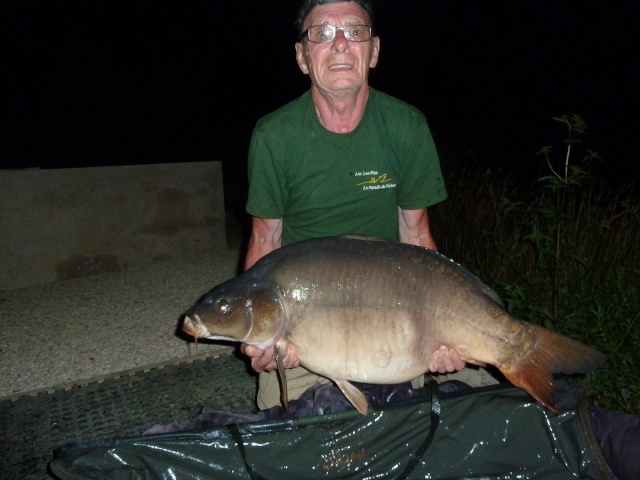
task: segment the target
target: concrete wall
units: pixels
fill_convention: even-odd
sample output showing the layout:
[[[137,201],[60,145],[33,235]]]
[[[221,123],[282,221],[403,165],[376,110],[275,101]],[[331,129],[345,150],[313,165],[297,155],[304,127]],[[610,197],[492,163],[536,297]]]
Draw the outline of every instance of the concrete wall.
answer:
[[[216,248],[226,248],[225,215],[221,163],[216,161],[191,163],[46,170],[0,170],[0,290],[8,290],[96,273],[122,270],[133,266],[163,261]]]

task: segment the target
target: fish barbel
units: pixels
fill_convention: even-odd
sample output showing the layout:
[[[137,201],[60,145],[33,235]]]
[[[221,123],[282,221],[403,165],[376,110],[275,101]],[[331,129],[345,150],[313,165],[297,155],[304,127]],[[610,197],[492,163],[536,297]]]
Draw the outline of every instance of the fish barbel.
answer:
[[[251,269],[219,285],[201,297],[185,316],[182,329],[193,337],[242,342],[263,349],[276,345],[285,353],[288,341],[293,344],[304,367],[335,382],[360,413],[366,414],[368,407],[366,398],[350,381],[379,384],[399,384],[427,372],[434,352],[442,345],[454,350],[468,363],[495,365],[512,384],[525,390],[541,403],[555,411],[552,373],[588,373],[604,362],[606,356],[576,340],[511,316],[503,307],[497,294],[463,267],[438,252],[421,247],[365,237],[342,236],[313,239],[280,248],[260,259]]]

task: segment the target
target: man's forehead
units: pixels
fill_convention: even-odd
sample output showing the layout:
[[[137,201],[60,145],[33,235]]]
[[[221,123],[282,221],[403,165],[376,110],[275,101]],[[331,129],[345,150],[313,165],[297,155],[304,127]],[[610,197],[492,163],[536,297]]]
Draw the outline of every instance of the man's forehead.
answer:
[[[357,17],[360,21],[364,20],[366,23],[370,23],[372,19],[371,12],[371,6],[369,0],[306,0],[304,6],[298,13],[299,15],[296,24],[301,31],[304,24],[306,26],[310,25],[310,17],[314,16],[318,10],[333,6],[339,8],[345,6],[352,9],[352,11],[357,12]]]
[[[304,21],[304,25],[307,26],[326,23],[338,17],[342,20],[348,23],[369,23],[369,17],[365,9],[355,2],[334,2],[334,3],[319,5],[312,9]]]

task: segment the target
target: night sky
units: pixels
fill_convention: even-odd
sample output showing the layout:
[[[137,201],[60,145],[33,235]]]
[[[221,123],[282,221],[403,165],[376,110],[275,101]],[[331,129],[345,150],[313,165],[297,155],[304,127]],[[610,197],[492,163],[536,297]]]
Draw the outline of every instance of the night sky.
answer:
[[[1,111],[3,138],[0,153],[4,166],[52,168],[217,160],[224,161],[226,181],[242,190],[248,143],[256,119],[301,94],[309,85],[295,63],[293,22],[298,2],[293,0],[253,0],[239,1],[189,0],[169,2],[130,0],[35,1],[19,0],[0,2],[3,81]],[[638,118],[640,74],[640,1],[519,0],[379,0],[375,3],[377,28],[382,41],[380,63],[370,76],[371,85],[419,107],[425,113],[438,142],[473,152],[484,161],[526,171],[539,163],[534,154],[544,145],[559,143],[565,133],[550,117],[578,113],[585,119],[590,133],[586,145],[602,154],[606,173],[621,172],[623,177],[638,176]]]

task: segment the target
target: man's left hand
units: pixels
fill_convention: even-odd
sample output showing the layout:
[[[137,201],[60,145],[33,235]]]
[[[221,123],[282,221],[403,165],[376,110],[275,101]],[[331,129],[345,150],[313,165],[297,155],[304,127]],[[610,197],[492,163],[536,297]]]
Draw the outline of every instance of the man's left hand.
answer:
[[[455,350],[450,349],[446,346],[442,346],[432,355],[432,360],[429,367],[429,371],[433,373],[451,373],[465,368],[466,364]]]

